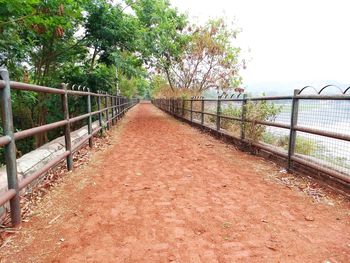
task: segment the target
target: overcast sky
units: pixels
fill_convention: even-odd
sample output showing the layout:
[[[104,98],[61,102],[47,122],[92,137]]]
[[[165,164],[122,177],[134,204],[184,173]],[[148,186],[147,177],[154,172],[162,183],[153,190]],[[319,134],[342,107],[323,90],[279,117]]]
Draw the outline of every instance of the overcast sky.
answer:
[[[243,31],[239,36],[239,45],[245,50],[252,49],[247,58],[252,58],[243,74],[245,84],[264,82],[299,82],[306,85],[318,81],[337,81],[350,85],[350,0],[211,0],[170,0],[173,5],[183,12],[187,12],[191,20],[202,22],[210,17],[224,16],[231,20],[235,19],[238,25]]]

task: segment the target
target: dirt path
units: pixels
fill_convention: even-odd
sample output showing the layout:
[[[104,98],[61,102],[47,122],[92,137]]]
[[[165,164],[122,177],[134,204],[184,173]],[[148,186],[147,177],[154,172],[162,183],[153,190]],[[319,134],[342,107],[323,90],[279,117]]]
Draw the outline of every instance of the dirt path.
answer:
[[[279,172],[278,168],[259,158],[242,153],[219,141],[169,117],[149,104],[140,104],[131,110],[123,121],[122,127],[113,131],[112,144],[105,150],[95,154],[89,165],[75,170],[60,186],[51,191],[36,208],[36,213],[0,251],[1,262],[211,262],[350,262],[350,234],[349,205],[314,203],[310,197],[269,180],[269,176]]]

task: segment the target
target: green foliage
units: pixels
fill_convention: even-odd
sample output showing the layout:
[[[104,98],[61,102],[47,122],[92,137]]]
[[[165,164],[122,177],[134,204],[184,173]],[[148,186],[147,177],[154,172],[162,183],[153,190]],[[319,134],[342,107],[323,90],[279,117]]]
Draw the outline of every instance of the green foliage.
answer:
[[[268,103],[267,101],[258,101],[256,102],[248,101],[245,106],[245,118],[251,121],[243,123],[243,128],[245,132],[246,137],[253,141],[258,141],[262,139],[266,130],[266,126],[258,124],[254,121],[273,121],[277,115],[280,111],[280,107],[279,107],[272,103]],[[239,121],[233,121],[225,118],[221,118],[221,128],[225,129],[231,132],[235,135],[238,136],[242,127],[241,122]],[[221,109],[221,115],[224,116],[233,117],[241,119],[242,115],[242,106],[237,106],[230,105]],[[214,123],[216,122],[216,117],[214,116],[209,117],[209,122]],[[211,111],[216,114],[216,109]]]
[[[171,88],[174,89],[173,84],[170,78],[169,74],[170,67],[173,62],[179,60],[183,51],[189,40],[189,38],[183,31],[187,24],[187,19],[185,15],[179,14],[176,9],[171,7],[169,1],[163,0],[129,0],[128,2],[134,11],[139,21],[141,28],[140,32],[142,39],[139,43],[143,58],[147,66],[155,68],[160,72],[164,73],[167,77],[168,82]]]
[[[266,130],[266,126],[258,124],[253,121],[273,121],[282,108],[277,106],[273,103],[269,103],[265,100],[262,101],[255,101],[257,102],[248,101],[246,105],[246,113],[245,118],[252,121],[244,124],[245,133],[248,138],[254,141],[258,141],[262,139],[263,134]]]
[[[167,1],[159,0],[137,1],[120,1],[117,5],[107,0],[48,0],[44,1],[34,0],[14,0],[8,1],[0,0],[0,65],[8,68],[12,80],[54,87],[58,87],[61,82],[86,86],[95,92],[100,90],[115,94],[119,88],[124,96],[152,96],[152,87],[148,78],[147,67],[152,67],[164,65],[165,52],[178,56],[181,50],[176,46],[181,46],[181,28],[186,25],[185,17],[172,8]],[[52,122],[62,119],[61,106],[60,96],[20,91],[12,93],[12,99],[15,129],[22,130]],[[57,129],[49,133],[43,133],[33,138],[22,140],[17,143],[19,154],[23,154],[57,136],[61,134],[61,130]],[[80,96],[69,100],[71,116],[76,116],[86,111],[86,100]]]
[[[222,128],[231,132],[236,136],[240,136],[241,124],[239,121],[233,121],[223,118],[221,120],[221,128]],[[230,105],[230,106],[223,109],[222,108],[221,115],[226,116],[232,117],[241,118],[242,112],[241,107]],[[216,122],[216,117],[215,120]]]
[[[295,147],[295,152],[299,154],[310,156],[314,155],[322,148],[316,142],[309,139],[301,136],[297,136]],[[289,144],[289,137],[288,135],[282,136],[275,135],[269,132],[265,132],[263,135],[262,141],[266,143],[280,147],[286,150],[288,150]]]
[[[219,87],[223,89],[235,88],[241,84],[241,78],[238,73],[243,66],[244,62],[239,60],[240,49],[233,44],[239,30],[231,27],[225,23],[224,19],[218,19],[214,20],[209,20],[204,26],[190,25],[183,32],[183,38],[182,45],[178,47],[181,52],[176,56],[167,58],[165,65],[159,73],[165,75],[173,92],[178,93],[173,89],[175,88],[185,93],[191,93],[194,95],[199,95],[204,91],[212,87]]]

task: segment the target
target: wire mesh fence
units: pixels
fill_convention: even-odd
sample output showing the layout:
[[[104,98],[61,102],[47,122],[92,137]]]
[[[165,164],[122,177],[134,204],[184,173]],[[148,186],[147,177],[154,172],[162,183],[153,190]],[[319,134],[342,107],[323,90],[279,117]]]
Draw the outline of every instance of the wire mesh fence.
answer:
[[[326,95],[320,94],[323,89],[316,95],[304,95],[296,89],[294,96],[259,97],[251,98],[245,96],[232,98],[220,97],[216,99],[193,98],[185,100],[180,99],[183,109],[174,113],[168,108],[164,107],[169,99],[155,100],[152,102],[160,108],[173,114],[216,131],[227,133],[243,142],[249,143],[279,153],[287,158],[290,170],[293,163],[297,162],[319,168],[323,172],[328,173],[348,183],[350,182],[350,96],[345,93],[338,95]]]

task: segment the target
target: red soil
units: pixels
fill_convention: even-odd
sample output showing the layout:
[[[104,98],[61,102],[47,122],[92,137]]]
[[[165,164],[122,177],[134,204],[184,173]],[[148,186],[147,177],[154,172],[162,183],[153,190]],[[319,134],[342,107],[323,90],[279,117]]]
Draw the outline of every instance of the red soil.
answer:
[[[118,128],[112,132],[111,144],[107,149],[94,154],[93,160],[87,166],[77,169],[65,179],[63,183],[48,194],[36,208],[36,214],[13,235],[8,243],[0,249],[0,262],[288,262],[350,262],[350,236],[349,203],[335,204],[316,203],[307,195],[270,180],[270,176],[279,172],[278,168],[261,159],[241,152],[168,116],[149,104],[140,104],[131,110]]]

